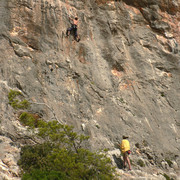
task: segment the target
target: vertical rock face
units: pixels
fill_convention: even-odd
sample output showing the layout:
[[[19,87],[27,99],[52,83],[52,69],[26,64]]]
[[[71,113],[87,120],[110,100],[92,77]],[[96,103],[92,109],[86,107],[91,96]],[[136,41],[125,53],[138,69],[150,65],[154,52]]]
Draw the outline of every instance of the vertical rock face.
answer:
[[[179,22],[180,12],[179,1],[158,0],[154,1],[140,0],[133,1],[129,0],[119,1],[91,0],[87,1],[55,0],[0,0],[0,85],[1,131],[2,139],[1,143],[5,143],[4,138],[9,138],[9,141],[15,141],[21,144],[26,142],[23,138],[24,129],[17,121],[16,113],[8,104],[8,93],[10,89],[20,90],[29,100],[40,103],[45,103],[54,110],[57,117],[63,122],[75,126],[76,130],[90,136],[89,146],[93,149],[102,148],[114,149],[114,143],[120,140],[123,134],[129,135],[132,148],[138,143],[146,142],[153,153],[153,163],[159,163],[165,158],[171,156],[179,166],[180,160],[180,64],[180,26]],[[79,16],[78,33],[82,39],[79,43],[73,40],[73,37],[65,38],[66,29],[70,26],[69,17]],[[45,119],[50,120],[52,115],[45,105],[34,105],[32,111],[41,115]],[[9,166],[9,171],[14,167]],[[19,156],[15,154],[13,158]]]

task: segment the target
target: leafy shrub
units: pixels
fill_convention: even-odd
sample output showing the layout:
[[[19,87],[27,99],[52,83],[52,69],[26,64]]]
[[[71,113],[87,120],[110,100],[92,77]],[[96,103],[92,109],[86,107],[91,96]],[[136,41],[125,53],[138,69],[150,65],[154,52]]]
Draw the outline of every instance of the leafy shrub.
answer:
[[[167,159],[164,160],[168,163],[169,167],[172,167],[173,163],[171,160]]]
[[[120,102],[122,103],[126,103],[125,102],[123,98],[120,98]]]
[[[168,176],[168,175],[164,173],[163,175],[166,179],[167,180],[174,180],[172,179]]]
[[[36,118],[35,117],[34,115],[27,112],[23,112],[19,117],[20,122],[24,125],[27,126],[32,127],[30,128],[34,128],[37,127],[40,120]]]
[[[141,167],[145,167],[145,162],[144,164],[143,160],[139,159],[137,162],[137,164]]]
[[[92,152],[87,149],[82,147],[83,146],[83,142],[89,138],[88,136],[80,135],[73,131],[73,127],[66,125],[59,124],[57,121],[46,122],[35,117],[35,115],[27,112],[23,112],[19,117],[20,122],[24,125],[28,126],[31,128],[37,128],[36,135],[40,138],[42,143],[36,144],[32,146],[28,145],[22,147],[20,161],[19,159],[18,164],[22,170],[22,180],[70,180],[68,179],[76,180],[82,179],[95,180],[93,179],[111,180],[115,179],[114,172],[115,168],[111,166],[111,160],[106,156],[105,152]],[[27,100],[25,100],[20,92],[11,90],[8,95],[9,103],[13,108],[18,109],[27,109],[30,104]]]
[[[24,174],[22,178],[22,180],[67,180],[66,176],[65,175],[60,173],[60,172],[53,171],[47,172],[49,171],[42,171],[38,169],[36,170],[32,170],[32,172],[28,174]]]
[[[8,93],[9,104],[15,109],[27,109],[29,107],[30,103],[25,99],[24,99],[20,101],[21,97],[23,96],[21,92],[13,90],[10,90],[9,95]]]
[[[97,129],[100,129],[100,126],[97,124],[95,125]]]
[[[148,146],[148,142],[145,140],[143,140],[143,144],[145,148],[146,147]]]
[[[160,92],[161,96],[164,97],[165,97],[165,93],[164,92]]]
[[[60,124],[56,121],[47,122],[43,121],[40,121],[37,126],[38,127],[38,131],[37,135],[44,139],[43,143],[32,146],[24,146],[21,151],[21,157],[18,163],[23,172],[22,180],[41,179],[58,179],[66,180],[71,179],[75,180],[84,179],[92,180],[96,179],[109,180],[115,179],[114,174],[115,169],[111,165],[111,160],[106,156],[104,152],[92,152],[85,148],[83,148],[83,142],[89,138],[83,135],[79,135],[73,131],[73,127],[68,126]]]

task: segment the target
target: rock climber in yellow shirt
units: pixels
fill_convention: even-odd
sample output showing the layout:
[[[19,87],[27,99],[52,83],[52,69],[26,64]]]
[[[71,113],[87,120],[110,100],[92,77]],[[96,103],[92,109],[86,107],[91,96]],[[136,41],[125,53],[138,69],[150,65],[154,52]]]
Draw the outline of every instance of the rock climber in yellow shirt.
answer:
[[[126,161],[128,163],[129,169],[130,171],[131,169],[131,165],[129,157],[130,152],[131,153],[130,149],[130,145],[128,139],[127,141],[128,137],[126,136],[121,137],[124,139],[121,141],[120,148],[123,155],[123,166],[125,169],[126,165]]]

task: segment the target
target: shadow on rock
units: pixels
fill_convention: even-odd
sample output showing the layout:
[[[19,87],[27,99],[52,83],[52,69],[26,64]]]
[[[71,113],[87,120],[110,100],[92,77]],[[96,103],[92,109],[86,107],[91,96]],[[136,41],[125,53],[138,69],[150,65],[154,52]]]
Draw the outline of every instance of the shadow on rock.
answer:
[[[113,158],[115,163],[119,169],[123,169],[123,160],[119,157],[118,157],[114,154],[113,153]]]

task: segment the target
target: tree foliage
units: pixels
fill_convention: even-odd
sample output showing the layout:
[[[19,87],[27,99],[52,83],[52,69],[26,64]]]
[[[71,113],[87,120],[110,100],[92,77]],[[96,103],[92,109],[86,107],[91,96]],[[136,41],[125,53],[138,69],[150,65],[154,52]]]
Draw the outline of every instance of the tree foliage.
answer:
[[[34,128],[38,126],[38,122],[41,120],[37,118],[36,119],[35,115],[27,112],[22,112],[19,117],[19,121],[20,121],[22,125],[27,126],[31,127],[29,128]]]
[[[114,172],[114,167],[111,166],[111,160],[102,152],[92,152],[87,149],[82,147],[84,141],[88,139],[88,137],[83,135],[79,135],[73,131],[73,127],[68,126],[60,124],[56,121],[47,122],[43,121],[39,121],[38,126],[38,131],[37,135],[43,139],[43,143],[32,146],[23,146],[21,153],[21,157],[18,163],[23,170],[23,174],[22,179],[25,180],[37,179],[38,180],[44,179],[51,180],[66,180],[71,179],[76,180],[82,179],[87,180],[95,179],[110,180],[115,179],[113,174]]]
[[[36,130],[34,132],[38,136],[42,143],[33,145],[27,145],[21,148],[21,155],[18,164],[22,170],[22,180],[81,180],[111,180],[115,179],[114,173],[115,169],[111,164],[111,160],[106,156],[105,152],[92,152],[82,144],[89,138],[88,136],[80,135],[73,131],[73,127],[71,126],[61,124],[56,120],[48,122],[38,118],[35,115],[28,112],[21,112],[19,119],[22,124]],[[12,90],[10,90],[8,97],[10,105],[16,110],[21,109],[29,109],[30,103],[26,100],[25,100],[21,92]]]
[[[27,109],[30,105],[30,103],[25,99],[23,97],[22,93],[18,91],[12,90],[11,89],[8,95],[9,103],[14,109]]]

